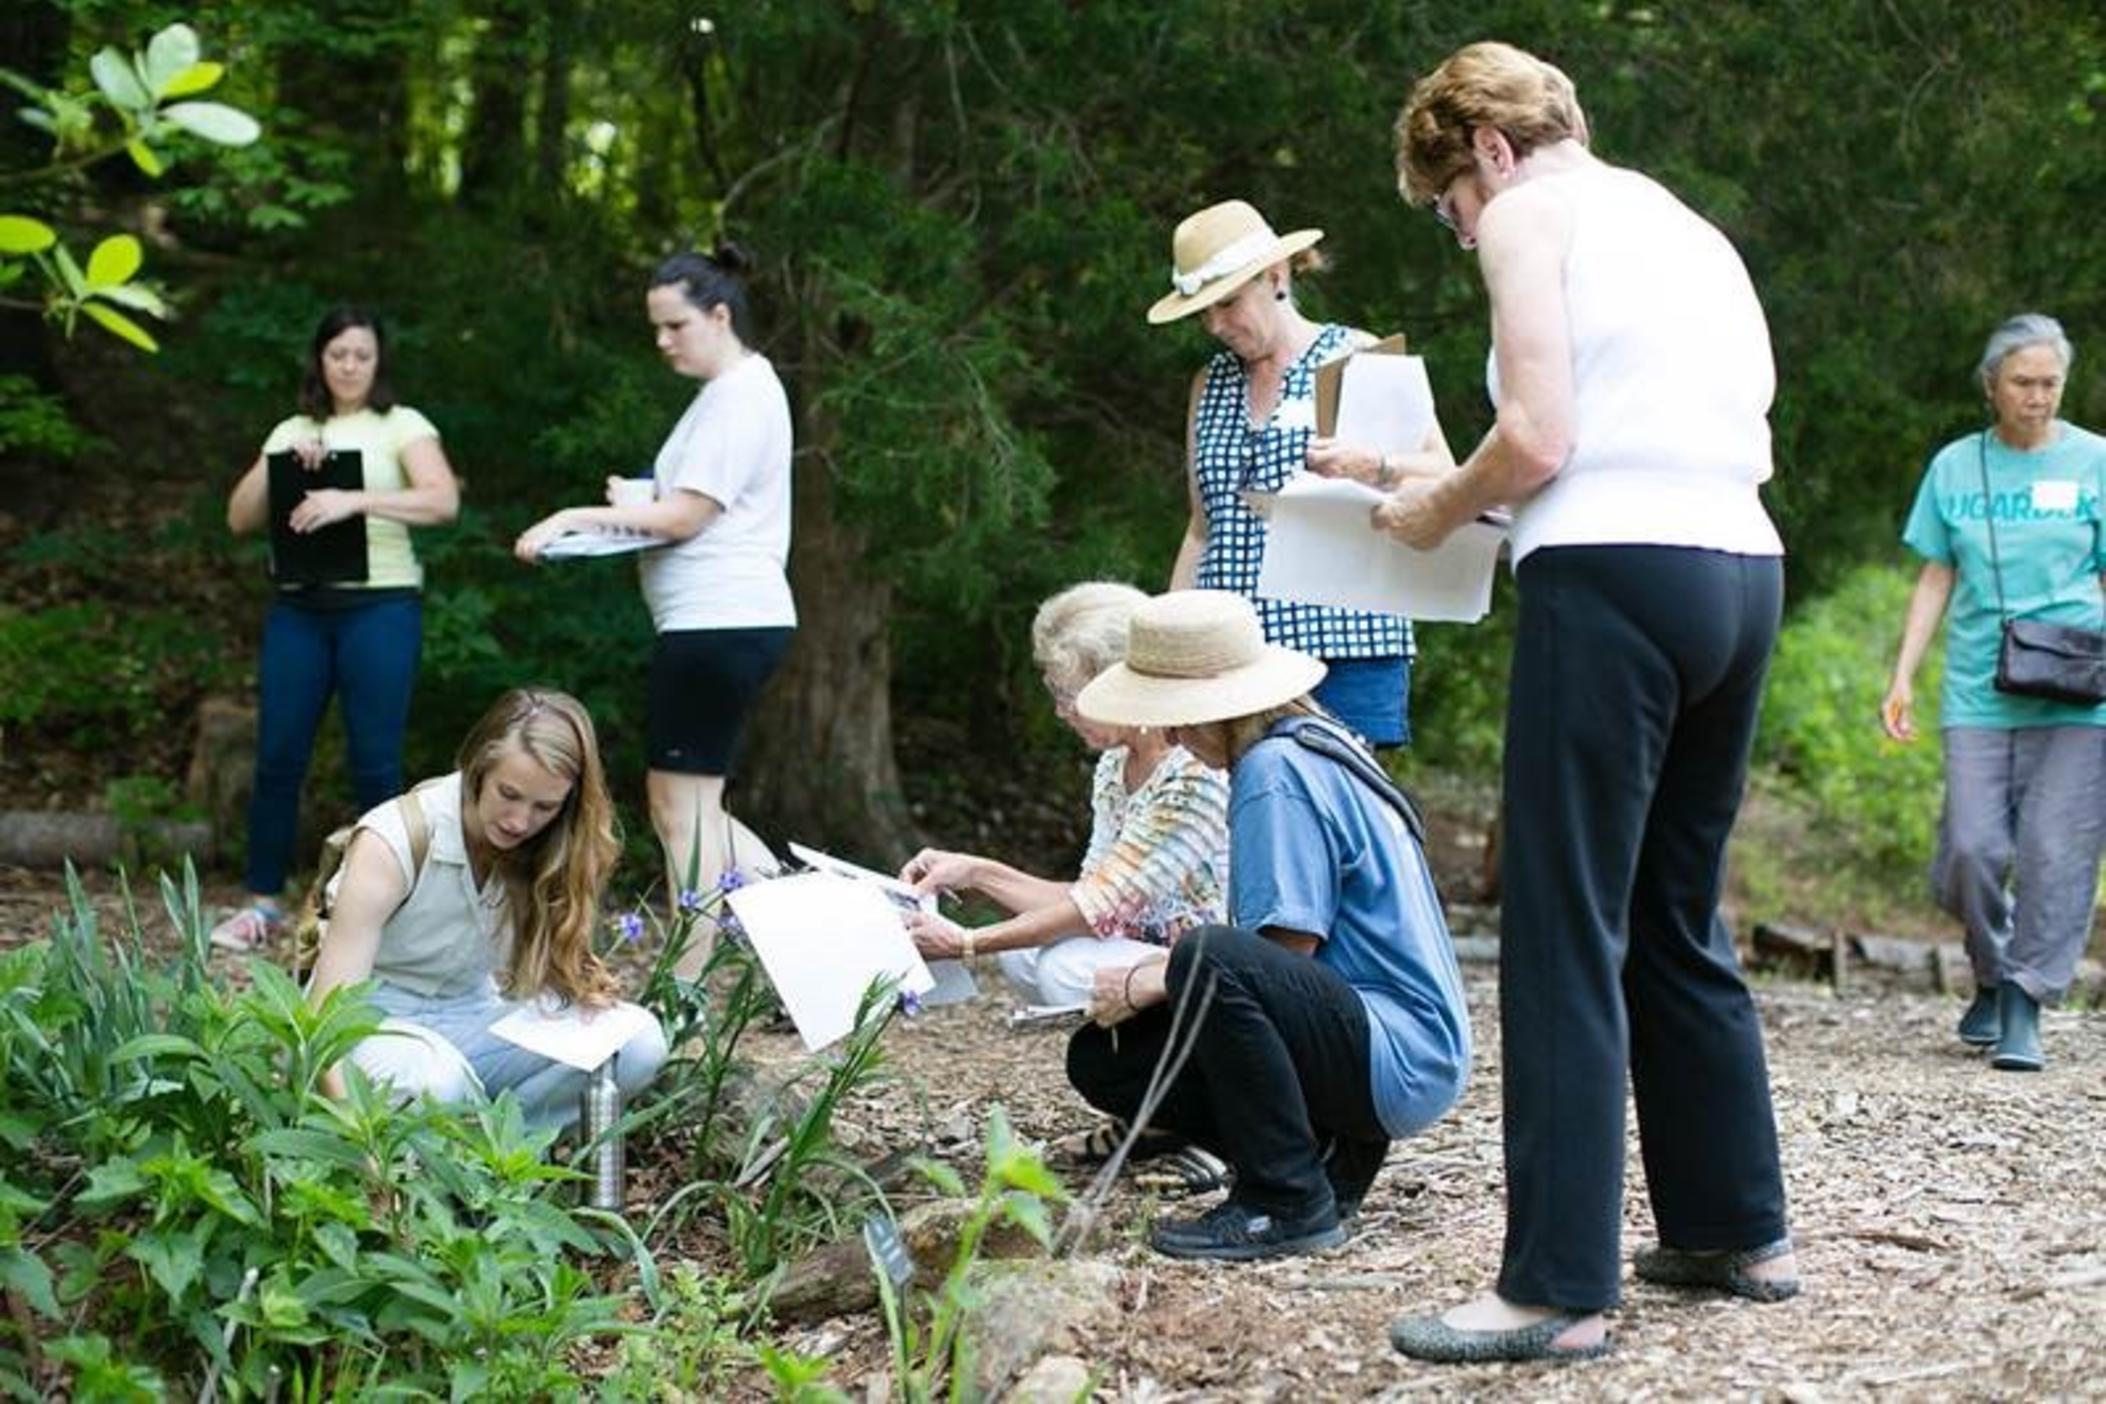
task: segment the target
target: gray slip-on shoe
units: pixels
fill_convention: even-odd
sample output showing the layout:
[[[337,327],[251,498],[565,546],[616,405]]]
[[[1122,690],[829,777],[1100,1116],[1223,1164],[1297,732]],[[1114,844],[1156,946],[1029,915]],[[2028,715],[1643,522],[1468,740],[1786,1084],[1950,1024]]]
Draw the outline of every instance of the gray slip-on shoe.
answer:
[[[1799,1278],[1770,1279],[1751,1276],[1745,1269],[1788,1255],[1795,1250],[1789,1237],[1748,1249],[1704,1251],[1678,1249],[1663,1245],[1640,1250],[1632,1259],[1635,1276],[1656,1285],[1713,1289],[1758,1302],[1778,1302],[1797,1296],[1802,1286]]]
[[[1561,1348],[1553,1344],[1559,1336],[1592,1314],[1560,1313],[1524,1327],[1499,1330],[1467,1330],[1450,1326],[1437,1314],[1403,1317],[1392,1323],[1389,1337],[1394,1348],[1412,1358],[1433,1363],[1473,1363],[1583,1360],[1604,1356],[1613,1346],[1609,1335],[1589,1346]]]

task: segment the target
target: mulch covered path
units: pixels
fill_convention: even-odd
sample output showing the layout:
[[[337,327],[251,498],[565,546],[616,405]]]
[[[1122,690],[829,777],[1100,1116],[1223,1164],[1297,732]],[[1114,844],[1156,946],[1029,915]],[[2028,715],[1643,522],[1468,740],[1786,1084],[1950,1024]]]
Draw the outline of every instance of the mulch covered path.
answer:
[[[1386,1325],[1397,1313],[1447,1305],[1490,1283],[1502,1230],[1495,974],[1482,966],[1467,969],[1480,1056],[1464,1102],[1429,1133],[1395,1148],[1350,1244],[1329,1255],[1248,1266],[1194,1266],[1157,1258],[1139,1240],[1156,1200],[1123,1184],[1107,1209],[1108,1234],[1088,1252],[1120,1269],[1118,1324],[1082,1345],[1105,1400],[1402,1398],[1406,1397],[1899,1399],[2106,1397],[2106,1013],[2049,1013],[2044,1024],[2050,1065],[2042,1075],[1999,1074],[1952,1036],[1958,999],[1873,991],[1837,999],[1823,986],[1778,982],[1759,987],[1807,1293],[1781,1306],[1692,1297],[1629,1281],[1611,1356],[1597,1363],[1436,1369],[1404,1361],[1387,1346]],[[1049,1139],[1090,1123],[1062,1078],[1063,1031],[1011,1032],[991,968],[978,1001],[899,1023],[887,1038],[892,1081],[843,1111],[860,1151],[927,1143],[974,1180],[986,1109],[1001,1103],[1022,1136]],[[873,1315],[788,1330],[790,1345],[834,1358],[833,1382],[855,1388],[883,1370],[884,1336]],[[43,932],[58,894],[50,875],[0,870],[0,948]],[[1627,1250],[1651,1239],[1634,1142],[1626,1217]],[[769,1032],[751,1040],[765,1062],[797,1057],[795,1037]],[[108,879],[90,878],[102,909],[117,916]]]
[[[2045,1033],[2051,1066],[2042,1075],[2000,1074],[1951,1036],[1960,1001],[1899,993],[1836,998],[1819,986],[1771,983],[1760,989],[1797,1239],[1809,1288],[1797,1301],[1769,1306],[1680,1294],[1628,1280],[1611,1357],[1590,1364],[1432,1368],[1395,1356],[1385,1335],[1394,1314],[1449,1304],[1488,1286],[1503,1232],[1494,973],[1480,966],[1468,975],[1481,1055],[1465,1101],[1430,1133],[1395,1148],[1351,1243],[1330,1255],[1243,1266],[1174,1264],[1138,1245],[1137,1229],[1156,1204],[1144,1194],[1122,1190],[1108,1215],[1116,1240],[1093,1251],[1122,1268],[1123,1327],[1079,1351],[1097,1371],[1101,1398],[1142,1400],[1438,1397],[1779,1397],[1790,1399],[2106,1396],[2106,1014],[2048,1014]],[[970,1007],[928,1013],[890,1037],[895,1073],[920,1085],[939,1143],[1000,1102],[1024,1136],[1053,1137],[1090,1119],[1061,1078],[1062,1033],[1008,1031],[1003,1000],[990,993]],[[871,1321],[839,1320],[791,1339],[836,1355],[838,1381],[881,1366],[882,1338]],[[1626,1213],[1626,1251],[1651,1239],[1634,1138]],[[907,1099],[894,1096],[857,1114],[897,1126]]]

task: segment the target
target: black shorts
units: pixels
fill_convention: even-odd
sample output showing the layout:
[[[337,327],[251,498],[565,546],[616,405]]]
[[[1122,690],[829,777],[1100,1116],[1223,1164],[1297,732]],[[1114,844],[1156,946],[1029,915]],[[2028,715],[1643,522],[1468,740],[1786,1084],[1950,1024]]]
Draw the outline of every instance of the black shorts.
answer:
[[[789,647],[795,630],[777,627],[670,631],[657,635],[648,680],[647,745],[650,770],[721,777],[729,776],[751,705]]]

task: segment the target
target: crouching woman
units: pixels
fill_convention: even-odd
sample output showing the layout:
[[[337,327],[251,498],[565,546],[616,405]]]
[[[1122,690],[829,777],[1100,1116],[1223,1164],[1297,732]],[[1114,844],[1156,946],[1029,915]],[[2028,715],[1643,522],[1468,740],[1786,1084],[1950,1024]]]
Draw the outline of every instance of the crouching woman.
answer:
[[[1408,800],[1376,768],[1366,750],[1307,697],[1325,671],[1321,661],[1264,641],[1255,610],[1241,596],[1207,590],[1174,592],[1143,604],[1131,621],[1126,663],[1110,668],[1076,698],[1079,714],[1101,724],[1168,729],[1168,740],[1229,774],[1230,924],[1191,931],[1164,957],[1097,974],[1091,1016],[1067,1050],[1070,1081],[1097,1108],[1133,1120],[1159,1061],[1192,1029],[1190,1054],[1150,1120],[1219,1154],[1235,1172],[1227,1200],[1197,1218],[1158,1223],[1151,1244],[1169,1257],[1243,1260],[1314,1251],[1340,1244],[1393,1139],[1411,1135],[1441,1115],[1461,1093],[1470,1060],[1470,1033],[1459,973]]]
[[[490,1030],[524,1001],[552,998],[588,1019],[615,1004],[615,979],[591,949],[601,892],[619,850],[590,715],[570,696],[538,688],[508,691],[470,731],[459,752],[457,769],[363,815],[345,855],[308,997],[317,1004],[336,988],[371,978],[385,1022],[349,1058],[369,1077],[407,1096],[426,1094],[445,1103],[512,1090],[534,1128],[560,1128],[575,1116],[585,1073],[515,1046]],[[653,1019],[618,1049],[617,1075],[626,1095],[647,1086],[667,1058],[667,1042]],[[343,1095],[342,1070],[332,1068],[323,1081],[330,1095]]]

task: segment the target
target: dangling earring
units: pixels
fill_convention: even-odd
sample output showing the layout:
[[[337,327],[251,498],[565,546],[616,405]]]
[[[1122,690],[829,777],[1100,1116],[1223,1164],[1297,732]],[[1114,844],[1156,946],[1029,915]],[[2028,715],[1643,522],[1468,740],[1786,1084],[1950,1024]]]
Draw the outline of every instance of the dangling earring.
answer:
[[[1289,294],[1285,287],[1276,287],[1274,294],[1275,301],[1280,302],[1287,302]]]

